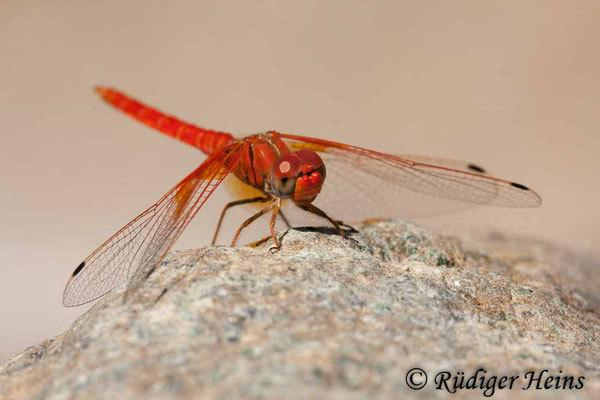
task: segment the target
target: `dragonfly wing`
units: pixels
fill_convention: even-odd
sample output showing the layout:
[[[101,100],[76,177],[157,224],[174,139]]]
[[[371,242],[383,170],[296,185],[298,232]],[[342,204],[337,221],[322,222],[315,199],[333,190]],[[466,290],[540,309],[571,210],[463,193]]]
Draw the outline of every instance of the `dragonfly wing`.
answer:
[[[334,217],[348,221],[354,221],[366,218],[404,216],[402,217],[428,215],[465,208],[465,204],[482,204],[513,207],[533,207],[541,204],[541,199],[534,191],[516,183],[484,175],[484,169],[476,165],[457,161],[424,157],[407,158],[320,139],[281,134],[281,136],[293,150],[306,149],[317,151],[324,160],[327,170],[327,176],[323,189],[315,201],[315,205],[331,213]]]
[[[203,163],[149,208],[116,233],[89,256],[75,269],[66,286],[63,296],[63,305],[68,306],[76,306],[95,300],[117,287],[129,282],[132,287],[138,286],[154,270],[201,207],[222,181],[232,170],[240,159],[246,144],[245,142],[235,142],[206,159]]]
[[[477,164],[460,160],[451,159],[436,157],[416,155],[407,155],[393,154],[400,158],[409,160],[416,162],[454,169],[466,172],[481,174],[488,174],[487,169]]]

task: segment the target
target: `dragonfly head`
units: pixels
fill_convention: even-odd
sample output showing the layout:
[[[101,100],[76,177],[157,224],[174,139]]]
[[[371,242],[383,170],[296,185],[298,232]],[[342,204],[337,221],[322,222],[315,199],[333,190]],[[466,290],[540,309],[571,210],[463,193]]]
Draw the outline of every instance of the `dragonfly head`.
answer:
[[[271,178],[271,187],[275,195],[281,198],[292,198],[296,203],[301,205],[310,204],[316,197],[320,191],[326,176],[326,169],[322,159],[317,153],[311,150],[299,150],[299,151],[289,154],[280,158],[274,163]]]

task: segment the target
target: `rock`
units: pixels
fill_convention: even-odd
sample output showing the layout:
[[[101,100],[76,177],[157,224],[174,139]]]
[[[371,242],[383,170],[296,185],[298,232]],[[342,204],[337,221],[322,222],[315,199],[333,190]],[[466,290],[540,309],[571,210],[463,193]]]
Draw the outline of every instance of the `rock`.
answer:
[[[465,380],[477,371],[489,384],[492,376],[518,375],[513,391],[495,386],[494,398],[591,397],[600,392],[600,309],[599,278],[593,262],[540,242],[492,234],[482,240],[440,236],[413,225],[380,221],[357,226],[360,231],[348,241],[325,229],[288,230],[283,239],[283,250],[271,255],[265,247],[213,247],[170,253],[141,289],[125,297],[122,289],[109,294],[75,322],[67,332],[28,349],[0,366],[0,398],[13,399],[228,399],[236,398],[277,399],[364,399],[426,397],[448,394],[435,388],[438,371],[464,372]],[[576,385],[579,376],[584,376],[583,389],[526,390],[526,371],[544,371],[541,385],[548,376],[558,377],[559,385]],[[423,390],[412,391],[404,377],[412,367],[420,367],[430,376]],[[482,397],[485,388],[459,390],[454,397]]]

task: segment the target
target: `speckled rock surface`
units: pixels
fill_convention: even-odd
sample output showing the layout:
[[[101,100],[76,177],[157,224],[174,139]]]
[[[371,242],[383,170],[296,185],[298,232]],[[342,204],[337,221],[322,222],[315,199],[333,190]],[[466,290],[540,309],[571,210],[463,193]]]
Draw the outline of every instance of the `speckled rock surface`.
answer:
[[[595,398],[600,392],[600,281],[594,259],[583,259],[543,243],[493,234],[483,239],[442,237],[408,223],[375,222],[363,225],[350,241],[324,231],[290,230],[285,234],[282,251],[270,255],[265,248],[213,247],[171,253],[143,287],[124,301],[122,289],[107,295],[65,333],[28,349],[0,366],[0,399],[231,399],[235,398],[278,399],[351,399],[424,398],[448,396],[448,392],[436,389],[435,376],[439,371],[464,372],[466,379],[480,367],[486,370],[485,376],[520,375],[513,390],[496,389],[493,398]],[[548,369],[546,375],[585,377],[583,389],[523,390],[526,371]],[[430,377],[422,391],[408,388],[405,376],[412,367],[421,367]],[[453,398],[482,397],[483,389],[462,389]]]

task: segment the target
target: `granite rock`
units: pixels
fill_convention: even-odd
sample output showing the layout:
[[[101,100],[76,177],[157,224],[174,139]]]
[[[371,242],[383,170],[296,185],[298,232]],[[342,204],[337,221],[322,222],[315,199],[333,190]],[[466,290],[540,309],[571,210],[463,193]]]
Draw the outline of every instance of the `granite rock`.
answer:
[[[493,376],[519,376],[513,390],[494,388],[494,398],[594,398],[600,391],[600,283],[596,261],[536,240],[506,237],[496,233],[476,238],[469,236],[443,236],[411,224],[385,221],[370,221],[357,226],[358,230],[349,241],[326,229],[301,229],[285,231],[282,250],[272,253],[265,247],[211,247],[170,253],[140,289],[124,297],[124,290],[116,290],[103,298],[64,333],[32,347],[0,365],[0,398],[13,399],[329,399],[440,398],[448,392],[435,389],[442,370],[467,378],[479,369],[488,384]],[[584,375],[583,389],[521,390],[527,383],[526,372],[545,370],[541,383],[549,376],[558,377],[559,387]],[[416,366],[428,373],[428,382],[422,390],[414,391],[407,386],[406,373]],[[459,389],[453,398],[482,397],[485,389]],[[422,381],[422,375],[416,375],[415,383]]]

